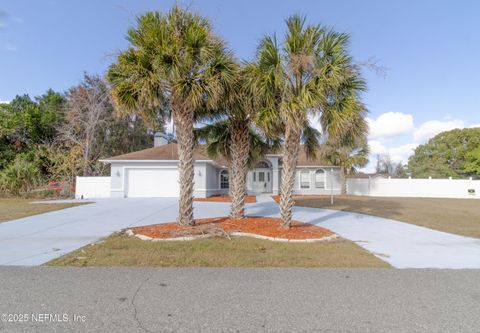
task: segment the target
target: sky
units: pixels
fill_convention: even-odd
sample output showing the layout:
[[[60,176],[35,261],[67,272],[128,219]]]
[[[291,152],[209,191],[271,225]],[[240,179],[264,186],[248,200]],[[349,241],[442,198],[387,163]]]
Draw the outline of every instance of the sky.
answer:
[[[386,1],[356,0],[324,1],[250,1],[195,0],[177,2],[209,18],[216,32],[223,37],[239,59],[249,60],[253,58],[259,39],[274,32],[280,37],[284,34],[285,18],[292,14],[304,14],[310,23],[320,23],[351,35],[350,51],[357,63],[375,63],[384,70],[379,72],[364,68],[364,75],[368,83],[368,90],[362,97],[369,111],[371,162],[365,171],[373,171],[376,154],[389,154],[393,160],[406,162],[416,146],[425,142],[436,134],[449,129],[480,126],[480,1],[428,1]],[[106,69],[115,59],[115,55],[128,46],[125,36],[127,29],[135,24],[135,17],[149,10],[167,11],[176,1],[113,0],[53,1],[0,0],[0,101],[9,101],[17,95],[28,94],[32,97],[40,95],[50,88],[63,92],[80,81],[84,72],[103,75]]]

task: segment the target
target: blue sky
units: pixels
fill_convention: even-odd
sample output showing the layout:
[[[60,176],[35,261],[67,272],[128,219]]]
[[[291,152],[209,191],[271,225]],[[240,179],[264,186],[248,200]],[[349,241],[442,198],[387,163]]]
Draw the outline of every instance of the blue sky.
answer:
[[[309,22],[322,23],[351,34],[351,52],[359,63],[373,58],[386,69],[385,76],[365,70],[369,90],[363,97],[370,111],[369,118],[371,128],[370,141],[372,153],[389,153],[394,159],[406,161],[413,148],[440,131],[458,127],[468,127],[480,124],[480,24],[478,20],[480,2],[474,1],[281,1],[202,1],[182,2],[211,19],[217,32],[223,36],[240,59],[251,59],[259,39],[265,34],[275,32],[281,35],[284,29],[284,18],[293,13],[306,14]],[[0,100],[7,101],[19,94],[27,93],[33,96],[41,94],[49,88],[62,91],[79,82],[84,71],[101,74],[113,60],[116,52],[126,47],[125,33],[128,27],[134,24],[135,16],[149,10],[166,11],[175,1],[115,1],[111,0],[57,1],[8,1],[2,0],[0,4]]]

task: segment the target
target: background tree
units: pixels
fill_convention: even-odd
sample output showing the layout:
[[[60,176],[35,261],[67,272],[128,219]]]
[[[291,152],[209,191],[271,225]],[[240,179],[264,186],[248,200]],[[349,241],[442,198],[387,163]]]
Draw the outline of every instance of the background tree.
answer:
[[[33,101],[28,95],[18,96],[8,104],[0,104],[0,170],[12,161],[16,155],[25,152],[35,145],[53,141],[57,135],[56,128],[63,120],[63,110],[66,100],[63,95],[52,90],[48,90],[44,95],[37,97]]]
[[[36,188],[41,189],[50,181],[63,182],[68,190],[74,182],[75,176],[83,174],[85,165],[84,160],[84,146],[76,142],[85,134],[85,124],[96,103],[82,103],[80,97],[93,97],[92,91],[101,91],[108,99],[110,95],[109,88],[98,76],[86,75],[84,81],[65,94],[48,90],[42,95],[32,99],[27,95],[18,96],[8,104],[0,104],[0,177],[3,183],[0,187],[0,192],[16,195],[23,194]],[[90,174],[98,175],[107,173],[108,166],[98,163],[99,158],[120,154],[151,147],[153,142],[153,132],[163,126],[162,121],[152,116],[152,127],[148,126],[140,117],[125,114],[116,109],[108,102],[108,106],[99,109],[102,116],[101,126],[93,118],[89,120],[93,125],[91,143],[92,151],[88,162]]]
[[[466,162],[464,166],[464,172],[468,175],[473,176],[477,178],[479,178],[480,174],[480,148],[478,148],[467,152],[465,156],[466,156]]]
[[[28,95],[17,96],[10,104],[0,104],[0,193],[7,193],[13,195],[18,195],[28,192],[41,185],[48,179],[48,172],[38,154],[40,147],[55,141],[57,135],[56,126],[63,121],[62,114],[66,99],[63,94],[48,90],[45,94],[32,100]]]
[[[414,155],[409,158],[408,167],[408,171],[416,178],[425,178],[429,177],[440,178],[450,177],[459,178],[464,178],[469,177],[480,178],[480,173],[478,168],[479,162],[480,128],[465,128],[440,133],[431,139],[425,144],[418,146],[415,150]]]
[[[98,175],[94,165],[101,147],[98,137],[107,123],[109,118],[113,113],[113,106],[110,99],[110,93],[106,84],[100,77],[85,74],[82,82],[77,86],[70,89],[68,93],[68,100],[65,115],[65,121],[59,129],[63,141],[69,146],[76,146],[81,148],[82,152],[82,157],[81,161],[82,169],[82,175],[87,176]]]
[[[407,177],[407,170],[405,165],[403,165],[401,161],[397,162],[394,161],[389,154],[377,155],[377,161],[376,172],[378,173],[387,175],[392,177],[403,178]]]
[[[107,84],[98,76],[85,74],[82,82],[78,85],[71,88],[67,94],[68,100],[65,108],[64,121],[58,128],[61,140],[65,147],[60,147],[67,152],[66,157],[70,155],[67,151],[75,147],[75,155],[78,156],[78,150],[82,152],[79,162],[81,166],[80,174],[87,176],[100,175],[106,172],[106,166],[97,161],[101,158],[151,147],[153,143],[153,131],[148,128],[141,118],[120,112],[115,109],[111,99],[111,92]]]
[[[196,119],[202,116],[205,109],[214,109],[218,107],[225,89],[234,79],[235,64],[231,55],[226,49],[223,41],[213,33],[209,22],[202,17],[175,6],[168,13],[150,12],[138,18],[136,27],[128,31],[129,48],[118,56],[117,62],[109,68],[108,78],[113,88],[114,99],[120,105],[134,112],[143,113],[158,109],[167,103],[177,131],[179,162],[180,190],[178,223],[182,225],[193,225],[194,143],[193,125]]]
[[[301,137],[305,135],[305,126],[309,121],[309,117],[319,116],[323,134],[333,138],[337,137],[343,129],[345,122],[340,121],[343,115],[341,111],[333,105],[338,100],[331,97],[340,95],[346,84],[352,85],[348,91],[357,93],[364,88],[364,81],[355,79],[360,76],[347,51],[348,35],[335,32],[319,25],[305,25],[305,19],[299,16],[293,16],[287,19],[287,30],[283,46],[279,46],[275,36],[262,39],[258,49],[256,62],[257,70],[256,92],[262,96],[264,106],[259,114],[258,121],[268,132],[273,133],[283,128],[283,164],[280,194],[280,209],[284,227],[289,227],[291,223],[293,202],[292,196]]]

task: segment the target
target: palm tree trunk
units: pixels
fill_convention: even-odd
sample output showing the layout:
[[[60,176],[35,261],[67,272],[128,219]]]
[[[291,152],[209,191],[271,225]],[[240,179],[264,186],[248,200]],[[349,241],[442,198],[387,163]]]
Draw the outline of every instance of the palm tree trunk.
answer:
[[[247,125],[243,124],[235,124],[232,129],[231,143],[230,147],[231,157],[231,166],[229,174],[230,178],[230,190],[232,198],[230,217],[236,219],[244,218],[246,191],[246,180],[248,159],[250,146],[249,141],[249,130]]]
[[[282,221],[282,226],[285,228],[289,228],[292,220],[292,209],[294,205],[293,197],[292,199],[295,180],[295,174],[300,144],[300,132],[287,126],[285,136],[283,159],[283,163],[280,199],[280,209]]]
[[[177,220],[177,224],[185,226],[196,224],[193,218],[193,201],[194,179],[194,156],[193,158],[194,148],[193,119],[193,112],[187,109],[182,109],[177,113],[175,115],[174,120],[177,124],[177,138],[178,146],[179,166],[178,164],[179,172],[180,193],[179,202],[179,214]]]
[[[346,195],[347,193],[347,175],[346,168],[342,165],[340,169],[341,175],[341,193],[342,195]]]

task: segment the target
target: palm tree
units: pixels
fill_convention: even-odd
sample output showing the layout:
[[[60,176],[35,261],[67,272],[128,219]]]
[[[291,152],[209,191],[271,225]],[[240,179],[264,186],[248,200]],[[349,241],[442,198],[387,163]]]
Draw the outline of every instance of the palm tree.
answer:
[[[175,6],[168,13],[150,12],[137,18],[137,27],[129,29],[127,38],[130,43],[129,48],[118,55],[117,62],[110,66],[108,73],[108,79],[112,86],[113,96],[117,104],[131,111],[146,113],[160,108],[167,102],[177,131],[179,162],[180,191],[178,225],[194,225],[193,212],[194,162],[193,156],[194,148],[193,127],[195,120],[202,116],[203,110],[216,108],[221,100],[225,90],[234,80],[235,63],[232,56],[221,39],[213,33],[209,22],[200,16]]]
[[[274,134],[280,130],[284,141],[280,207],[283,226],[288,228],[291,224],[293,203],[292,196],[296,169],[301,140],[305,133],[305,125],[309,124],[309,119],[319,117],[322,131],[326,136],[335,137],[343,130],[344,125],[342,112],[328,106],[335,101],[335,95],[339,95],[347,81],[351,85],[355,85],[356,92],[364,89],[363,81],[352,79],[358,76],[358,70],[347,53],[348,35],[335,32],[319,25],[305,25],[305,18],[296,15],[286,19],[287,31],[283,45],[279,46],[275,36],[265,37],[259,45],[255,64],[257,73],[256,90],[261,97],[263,106],[256,120],[267,132]]]
[[[364,167],[368,162],[369,148],[367,140],[368,132],[368,124],[366,120],[367,109],[358,96],[358,85],[365,85],[359,76],[352,76],[341,85],[330,97],[330,101],[324,109],[325,116],[330,114],[330,128],[336,128],[337,135],[328,137],[322,146],[321,151],[322,156],[333,164],[341,167],[341,194],[347,194],[347,176],[356,172],[357,168]],[[341,114],[341,117],[335,117],[336,114]]]
[[[351,127],[356,128],[360,127],[366,130],[362,133],[355,131],[347,130],[344,134],[337,138],[333,138],[326,141],[321,148],[321,153],[324,158],[334,165],[341,167],[341,192],[343,195],[347,194],[347,176],[356,173],[358,168],[364,167],[368,163],[369,149],[367,141],[368,126],[364,118],[360,116],[353,116],[351,119]]]
[[[227,94],[221,110],[222,118],[201,128],[194,130],[198,140],[205,140],[207,147],[207,153],[214,158],[219,155],[225,157],[228,162],[230,181],[230,192],[232,199],[230,217],[237,219],[243,218],[245,209],[246,187],[246,177],[249,167],[261,158],[269,149],[274,147],[275,143],[271,142],[255,129],[252,122],[256,111],[255,95],[248,80],[249,71],[252,67],[247,64],[238,74],[238,79],[232,88]]]

